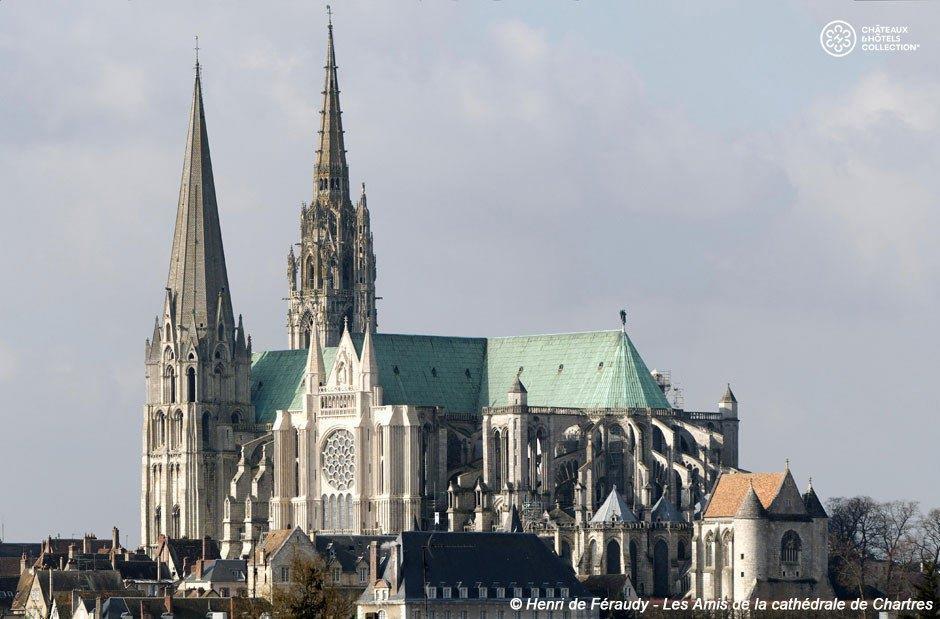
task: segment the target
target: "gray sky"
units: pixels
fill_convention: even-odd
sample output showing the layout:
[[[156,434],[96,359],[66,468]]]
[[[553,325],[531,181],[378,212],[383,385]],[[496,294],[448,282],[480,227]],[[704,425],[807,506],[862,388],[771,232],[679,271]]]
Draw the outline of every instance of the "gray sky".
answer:
[[[377,252],[380,331],[469,335],[501,335],[617,328],[619,307],[629,307],[631,336],[650,367],[671,369],[691,409],[712,409],[730,380],[741,405],[741,465],[752,470],[778,470],[788,456],[801,486],[811,474],[820,494],[912,498],[936,507],[937,393],[940,160],[940,5],[932,2],[601,2],[462,1],[333,3],[351,182],[367,181]],[[245,3],[40,2],[0,1],[0,177],[3,223],[0,323],[0,519],[11,542],[118,527],[137,544],[144,343],[162,303],[192,85],[193,35],[199,34],[209,133],[235,310],[243,313],[256,350],[285,347],[285,253],[298,236],[299,202],[308,200],[325,42],[325,10],[313,2]],[[908,25],[917,52],[829,57],[819,47],[819,30],[832,18],[865,25]]]

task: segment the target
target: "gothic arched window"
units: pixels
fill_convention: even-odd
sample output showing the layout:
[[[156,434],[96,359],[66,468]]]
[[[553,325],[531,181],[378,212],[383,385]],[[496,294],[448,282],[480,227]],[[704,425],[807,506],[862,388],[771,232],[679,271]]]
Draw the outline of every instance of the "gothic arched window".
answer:
[[[294,435],[294,497],[300,497],[300,434],[299,430],[295,430]]]
[[[176,448],[181,447],[183,434],[183,417],[181,411],[177,411],[173,419],[171,435],[171,446]]]
[[[710,532],[706,535],[704,551],[705,553],[704,561],[705,567],[712,567],[714,563],[715,543],[713,534]]]
[[[191,367],[187,370],[187,401],[191,403],[196,402],[196,373],[195,368]]]
[[[176,403],[176,389],[175,372],[171,366],[167,366],[165,371],[164,390],[164,396],[168,403]]]
[[[171,533],[170,537],[176,538],[180,538],[180,509],[178,505],[173,507],[172,516],[172,522]]]
[[[375,426],[375,442],[376,456],[375,460],[377,464],[376,469],[376,492],[380,494],[384,492],[384,435],[382,426]]]
[[[780,559],[782,563],[799,563],[802,547],[801,539],[795,531],[791,530],[785,533],[781,541],[781,550]]]
[[[159,446],[163,445],[166,439],[166,419],[162,411],[157,413],[154,420],[154,426],[153,430],[154,434],[154,445]]]
[[[204,448],[211,447],[211,430],[210,425],[211,415],[207,412],[202,415],[202,441]]]

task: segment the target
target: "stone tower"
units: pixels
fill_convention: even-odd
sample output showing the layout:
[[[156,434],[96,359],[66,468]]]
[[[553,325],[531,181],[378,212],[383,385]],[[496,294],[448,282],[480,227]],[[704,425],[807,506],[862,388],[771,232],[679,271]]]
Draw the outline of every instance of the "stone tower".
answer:
[[[301,234],[299,256],[291,249],[288,256],[288,282],[289,286],[288,327],[289,345],[291,349],[309,348],[311,329],[319,330],[321,345],[330,347],[338,345],[346,320],[352,333],[362,333],[376,326],[375,289],[376,273],[369,214],[364,189],[355,209],[350,198],[349,173],[346,159],[332,27],[331,22],[328,27],[328,39],[318,147],[313,175],[313,194],[309,205],[303,205],[301,212]]]
[[[227,276],[203,105],[200,70],[197,62],[195,80],[176,219],[162,313],[145,348],[147,401],[144,407],[141,506],[142,543],[153,549],[160,534],[198,539],[204,535],[218,537],[225,491],[237,464],[236,444],[256,435],[253,409],[250,403],[250,340],[246,336],[240,316],[235,322]]]

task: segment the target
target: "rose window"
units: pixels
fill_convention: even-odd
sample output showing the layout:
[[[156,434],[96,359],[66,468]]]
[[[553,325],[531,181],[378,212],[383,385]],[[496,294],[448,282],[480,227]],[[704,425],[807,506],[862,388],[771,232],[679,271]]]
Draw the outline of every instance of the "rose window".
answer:
[[[323,474],[327,481],[338,490],[348,490],[353,484],[355,469],[355,448],[353,434],[347,430],[341,429],[335,431],[328,436],[323,452]]]

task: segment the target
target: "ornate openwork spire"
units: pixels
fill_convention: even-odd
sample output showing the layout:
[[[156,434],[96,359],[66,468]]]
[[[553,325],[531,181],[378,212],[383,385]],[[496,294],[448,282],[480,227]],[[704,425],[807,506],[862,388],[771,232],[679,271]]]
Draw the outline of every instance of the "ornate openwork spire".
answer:
[[[348,171],[344,143],[338,82],[333,33],[333,27],[331,19],[328,25],[328,40],[325,69],[325,76],[319,135],[319,148],[317,152],[316,167],[314,177],[314,196],[325,193],[348,196]]]

